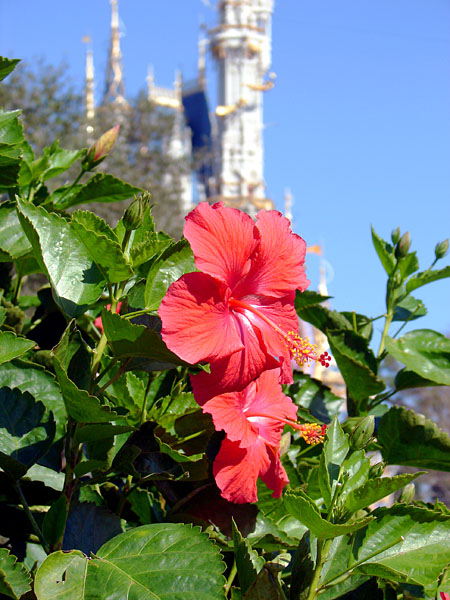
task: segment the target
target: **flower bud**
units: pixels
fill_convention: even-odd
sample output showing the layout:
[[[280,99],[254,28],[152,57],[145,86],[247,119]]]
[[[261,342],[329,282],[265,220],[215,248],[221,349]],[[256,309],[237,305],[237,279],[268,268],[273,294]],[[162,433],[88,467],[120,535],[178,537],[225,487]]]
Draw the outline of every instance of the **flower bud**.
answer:
[[[411,241],[409,232],[407,231],[400,239],[397,244],[395,250],[395,257],[398,259],[405,258],[409,252]]]
[[[147,208],[151,195],[147,192],[145,192],[135,197],[135,200],[131,204],[126,210],[124,214],[123,221],[126,230],[129,231],[135,230],[141,226],[143,222],[145,209]]]
[[[394,246],[397,244],[400,238],[401,233],[400,231],[400,227],[398,227],[394,230],[392,230],[391,235],[391,239]]]
[[[350,446],[352,450],[361,450],[367,446],[374,431],[375,424],[375,420],[373,415],[368,415],[362,419],[354,429],[351,435],[349,440]]]
[[[377,478],[382,477],[383,474],[385,469],[386,465],[384,462],[380,462],[371,466],[369,470],[369,479]]]
[[[82,162],[82,168],[86,171],[91,170],[100,164],[109,153],[115,144],[119,131],[120,125],[117,125],[107,131],[90,147]]]
[[[401,503],[409,504],[410,503],[414,500],[415,494],[415,488],[414,483],[408,483],[403,489],[400,496],[399,501]]]
[[[435,248],[435,254],[436,260],[444,258],[448,251],[449,245],[449,240],[447,237],[447,239],[437,244]]]

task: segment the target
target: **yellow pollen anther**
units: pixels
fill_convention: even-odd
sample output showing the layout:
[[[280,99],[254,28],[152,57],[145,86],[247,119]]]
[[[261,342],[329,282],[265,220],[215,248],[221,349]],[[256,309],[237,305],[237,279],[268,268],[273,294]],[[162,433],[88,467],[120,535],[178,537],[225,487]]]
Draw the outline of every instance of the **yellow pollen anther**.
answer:
[[[307,444],[311,445],[315,445],[323,442],[326,431],[326,425],[321,425],[313,423],[306,423],[298,426],[297,430],[299,431],[300,436],[304,439]]]
[[[323,366],[328,367],[330,358],[327,353],[325,353],[319,356],[317,345],[310,343],[308,338],[303,338],[293,331],[290,331],[283,336],[286,344],[290,351],[293,360],[301,367],[305,365],[308,366],[312,360],[319,361]]]

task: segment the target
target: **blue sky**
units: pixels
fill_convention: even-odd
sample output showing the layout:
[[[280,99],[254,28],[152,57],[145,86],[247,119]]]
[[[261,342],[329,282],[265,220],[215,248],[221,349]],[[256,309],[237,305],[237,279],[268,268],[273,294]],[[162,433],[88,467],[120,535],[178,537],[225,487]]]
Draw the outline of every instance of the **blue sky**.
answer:
[[[329,267],[329,289],[335,309],[354,310],[373,316],[383,313],[385,275],[370,242],[370,224],[385,238],[397,226],[410,231],[413,249],[417,249],[422,270],[433,261],[435,243],[450,236],[450,45],[450,2],[444,0],[276,0],[273,21],[273,70],[277,75],[275,87],[264,97],[265,141],[265,174],[268,195],[282,209],[285,188],[290,186],[294,199],[294,229],[310,244],[322,243]],[[110,6],[108,0],[40,0],[0,0],[0,54],[28,59],[42,55],[55,65],[66,59],[71,76],[82,85],[84,58],[83,34],[92,36],[99,97],[102,93],[109,37]],[[157,85],[171,86],[177,67],[187,80],[196,75],[198,29],[201,23],[211,26],[217,21],[212,0],[120,0],[119,5],[124,32],[122,46],[127,94],[133,95],[144,85],[148,64],[154,64]],[[416,292],[430,310],[426,317],[414,323],[414,327],[430,327],[450,334],[449,280],[442,280]],[[318,280],[319,258],[308,257],[308,273],[314,285]],[[211,105],[214,105],[216,72],[210,60],[208,70]],[[450,263],[448,258],[441,262],[442,267]]]

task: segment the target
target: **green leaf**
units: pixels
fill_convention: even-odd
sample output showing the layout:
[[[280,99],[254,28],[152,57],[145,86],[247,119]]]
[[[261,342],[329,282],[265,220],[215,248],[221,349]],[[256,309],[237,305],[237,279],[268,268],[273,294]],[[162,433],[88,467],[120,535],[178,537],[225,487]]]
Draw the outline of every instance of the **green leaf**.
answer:
[[[394,383],[396,390],[400,390],[423,387],[434,387],[439,385],[438,383],[422,377],[416,373],[405,368],[398,372],[395,378],[395,383]]]
[[[334,415],[338,415],[345,400],[336,395],[326,386],[319,381],[304,373],[294,372],[294,383],[288,387],[288,395],[292,398],[296,405],[308,409],[313,416],[322,422],[329,423]]]
[[[24,392],[27,391],[38,401],[42,402],[47,409],[53,413],[56,424],[56,440],[64,435],[67,416],[62,395],[58,384],[53,375],[40,366],[33,363],[18,359],[0,366],[0,387],[6,386],[11,388],[15,387]]]
[[[368,480],[368,481],[350,492],[345,499],[344,506],[349,512],[354,513],[375,503],[405,486],[425,472],[419,472],[411,474],[403,474],[392,477],[381,477]]]
[[[0,364],[10,361],[24,354],[35,346],[35,342],[22,337],[17,337],[14,333],[7,331],[0,331]]]
[[[344,579],[342,577],[333,582],[333,579],[347,570],[352,557],[352,551],[353,541],[351,536],[345,535],[333,539],[330,546],[327,556],[327,560],[324,561],[320,575],[319,586],[326,586],[329,581],[331,585],[329,589],[321,590],[320,599],[327,600],[344,597],[344,595],[358,587],[368,580],[368,577],[360,574],[356,574]]]
[[[134,195],[146,191],[141,188],[133,186],[111,175],[102,173],[97,173],[84,185],[79,190],[75,196],[66,196],[58,202],[53,199],[54,205],[59,209],[65,209],[75,205],[93,202],[111,203],[132,198]]]
[[[62,539],[66,523],[67,512],[66,497],[62,494],[52,505],[49,510],[45,515],[42,526],[42,533],[47,542],[51,545],[55,544],[58,540]]]
[[[349,322],[353,324],[353,329],[358,333],[369,341],[372,339],[373,329],[373,324],[371,320],[365,315],[354,312],[346,311],[342,311],[340,314],[344,316]]]
[[[337,417],[335,416],[331,424],[327,429],[320,463],[319,474],[319,485],[327,508],[329,508],[340,476],[341,467],[348,453],[349,449],[348,435],[344,433],[340,425]]]
[[[352,453],[342,464],[342,473],[343,485],[339,494],[339,502],[344,504],[347,497],[366,483],[368,479],[370,467],[370,459],[366,457],[363,450],[359,450]]]
[[[64,473],[55,471],[47,467],[36,464],[29,468],[24,478],[24,479],[32,481],[38,481],[44,483],[46,487],[51,488],[59,492],[62,492],[65,478]]]
[[[402,280],[405,280],[408,276],[417,271],[419,267],[419,263],[415,252],[409,253],[398,261],[398,267]]]
[[[111,229],[106,233],[108,226],[101,218],[88,211],[76,211],[72,216],[72,226],[79,239],[83,244],[87,252],[102,274],[105,280],[111,283],[117,283],[129,279],[133,274],[131,267],[126,260],[114,233]]]
[[[417,273],[416,275],[410,278],[406,285],[406,291],[409,293],[415,289],[422,286],[427,284],[441,279],[450,277],[450,266],[447,266],[442,269],[438,270],[434,270]]]
[[[409,332],[400,338],[396,339],[386,336],[386,348],[391,355],[397,360],[402,363],[408,368],[424,378],[441,385],[450,385],[450,339],[439,333],[432,330],[424,329],[421,329]]]
[[[22,157],[22,144],[24,140],[21,125],[18,118],[20,111],[16,111],[6,112],[0,109],[0,193],[8,189],[17,185]]]
[[[288,566],[291,558],[288,553],[278,554],[272,561],[265,563],[255,581],[247,592],[242,598],[242,600],[285,600],[285,595],[281,586],[279,577],[282,570]]]
[[[324,296],[314,291],[306,290],[303,293],[297,290],[295,300],[295,308],[297,311],[307,307],[315,305],[326,301],[332,297],[330,296]]]
[[[120,417],[118,414],[107,406],[101,404],[98,398],[89,394],[87,391],[79,389],[69,378],[57,358],[55,358],[54,365],[56,374],[61,390],[67,413],[74,420],[81,423],[96,423],[113,421]]]
[[[48,152],[48,165],[39,178],[41,181],[45,181],[49,179],[57,176],[63,173],[67,170],[80,158],[84,155],[84,150],[73,151],[60,148],[58,139],[52,145],[50,148],[45,148],[43,153]]]
[[[380,260],[388,276],[391,276],[394,270],[396,262],[394,255],[394,248],[388,243],[376,234],[372,226],[371,228],[373,244]]]
[[[15,556],[10,554],[8,549],[4,548],[0,548],[0,593],[12,598],[18,600],[26,593],[31,590],[31,577],[28,571],[18,560]]]
[[[384,390],[385,385],[376,375],[377,364],[373,353],[369,347],[366,339],[352,331],[338,332],[328,331],[327,335],[331,350],[348,389],[350,396],[356,400],[362,400],[367,398]]]
[[[88,559],[79,551],[53,553],[43,563],[36,574],[35,591],[38,600],[53,600],[64,597],[80,600],[97,597],[100,589],[103,598],[113,597],[146,600],[165,600],[169,598],[176,600],[225,600],[223,571],[225,566],[215,545],[198,528],[176,523],[142,525],[121,534],[103,545],[93,558]]]
[[[288,491],[284,496],[285,505],[290,514],[296,518],[302,523],[319,539],[329,539],[353,532],[365,526],[372,520],[372,516],[370,516],[343,524],[334,524],[322,518],[320,513],[317,507],[311,499],[302,491]]]
[[[68,315],[76,318],[85,312],[89,306],[96,302],[103,290],[105,283],[104,278],[83,244],[69,223],[61,216],[48,212],[43,208],[18,200],[18,208],[22,225],[34,249],[39,262],[46,273],[52,286],[55,300],[59,307]]]
[[[20,62],[20,59],[9,59],[5,57],[1,56],[0,57],[0,81],[1,81],[7,77],[14,69],[16,65]]]
[[[156,310],[159,306],[169,287],[173,282],[179,279],[182,275],[196,270],[193,254],[187,240],[181,240],[168,247],[156,261],[152,265],[148,273],[145,291],[145,307],[150,310]]]
[[[128,500],[134,513],[139,517],[139,521],[143,525],[162,521],[164,516],[161,504],[149,490],[145,489],[134,488],[128,496]]]
[[[403,407],[394,406],[380,418],[378,429],[378,442],[381,446],[380,450],[385,461],[390,464],[410,466],[446,471],[450,471],[450,438],[448,434],[440,430],[438,426],[432,421]]]
[[[357,551],[356,560],[360,561],[367,557],[367,561],[355,569],[357,572],[390,580],[425,586],[437,589],[440,573],[449,562],[448,543],[450,535],[450,517],[434,511],[411,506],[397,505],[390,508],[381,508],[374,511],[374,519],[367,528],[357,533],[354,546]],[[390,548],[384,549],[401,537],[404,539]]]
[[[0,250],[7,253],[9,259],[5,257],[5,261],[11,261],[28,254],[31,250],[31,246],[22,228],[18,219],[16,209],[14,204],[7,202],[0,204]]]
[[[262,568],[265,562],[263,558],[259,556],[257,552],[253,550],[248,540],[243,537],[236,525],[234,519],[232,519],[232,526],[234,550],[234,554],[239,580],[240,588],[243,594],[245,594],[254,582],[259,572]]]
[[[134,242],[130,251],[130,257],[133,267],[135,268],[145,263],[156,256],[160,254],[174,242],[170,237],[163,233],[147,232],[147,235],[138,243]],[[142,275],[143,268],[138,271]],[[149,266],[146,271],[145,276],[147,275]]]
[[[109,343],[115,356],[123,358],[126,357],[144,357],[165,365],[187,365],[168,349],[157,332],[142,325],[136,325],[119,315],[111,313],[110,311],[102,311],[102,321],[105,333]],[[162,366],[159,368],[172,368]]]
[[[396,304],[393,321],[405,321],[414,320],[423,316],[427,315],[427,310],[425,306],[422,301],[409,295],[404,297],[400,302]]]
[[[48,450],[53,442],[55,434],[55,424],[52,413],[47,411],[42,403],[37,401],[27,392],[22,392],[18,389],[11,389],[3,386],[0,390],[0,467],[16,479],[24,475],[28,468],[37,462]]]
[[[303,320],[308,322],[327,335],[329,329],[341,331],[342,330],[353,330],[353,324],[343,315],[345,314],[330,309],[320,304],[316,304],[311,306],[307,306],[298,310],[297,311],[298,316]]]

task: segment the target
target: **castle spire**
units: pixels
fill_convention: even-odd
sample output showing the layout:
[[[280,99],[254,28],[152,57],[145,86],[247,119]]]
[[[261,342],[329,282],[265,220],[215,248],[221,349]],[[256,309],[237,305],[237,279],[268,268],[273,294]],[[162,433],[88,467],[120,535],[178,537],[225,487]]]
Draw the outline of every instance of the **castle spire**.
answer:
[[[218,5],[220,19],[219,24],[210,31],[210,47],[214,58],[218,66],[218,105],[216,109],[218,120],[218,175],[216,185],[218,193],[217,200],[223,200],[227,205],[241,208],[253,215],[261,208],[272,209],[274,204],[266,196],[263,169],[263,94],[273,87],[273,80],[266,81],[266,75],[271,65],[271,20],[274,0],[249,0],[242,2],[231,0],[221,0]]]
[[[122,56],[120,46],[119,17],[118,8],[118,0],[110,0],[111,6],[111,35],[105,91],[103,98],[103,103],[115,103],[119,105],[126,105],[128,104],[125,98],[125,90],[123,78],[123,73]]]
[[[93,122],[95,115],[94,83],[94,65],[93,58],[92,41],[89,36],[84,36],[82,40],[86,45],[85,83],[85,114],[86,120],[87,144],[92,143],[92,136],[94,131]]]

